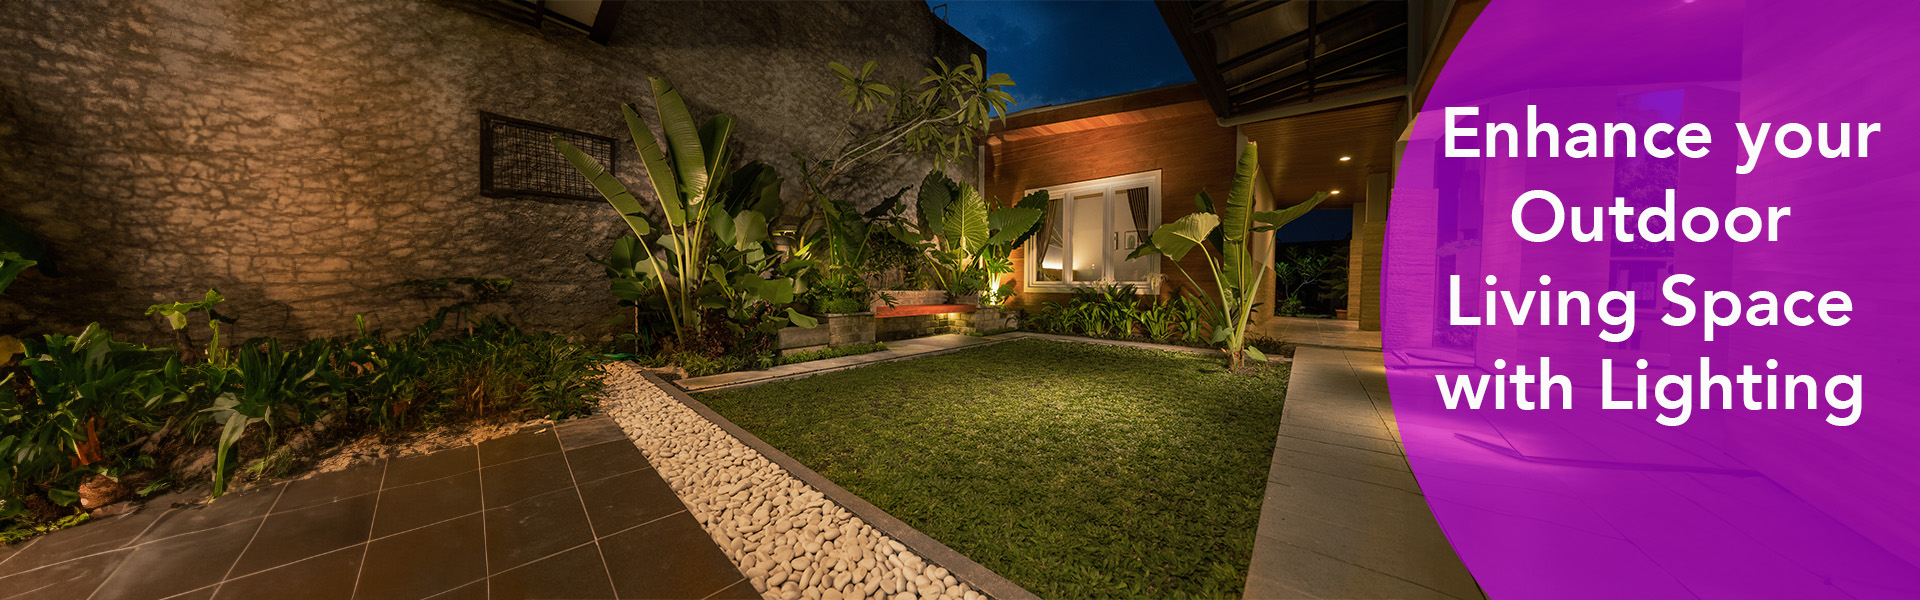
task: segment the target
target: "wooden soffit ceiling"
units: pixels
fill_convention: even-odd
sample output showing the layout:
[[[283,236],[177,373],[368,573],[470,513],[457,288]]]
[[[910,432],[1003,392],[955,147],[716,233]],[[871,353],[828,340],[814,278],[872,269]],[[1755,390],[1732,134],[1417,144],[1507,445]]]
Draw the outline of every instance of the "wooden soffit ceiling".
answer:
[[[1364,200],[1367,173],[1389,171],[1400,128],[1396,126],[1405,100],[1395,99],[1374,103],[1248,124],[1241,127],[1247,140],[1258,144],[1261,166],[1279,206],[1290,206],[1306,199],[1316,192],[1338,190],[1342,192],[1322,204],[1323,208],[1344,208]],[[1347,161],[1339,161],[1342,156],[1352,157]]]

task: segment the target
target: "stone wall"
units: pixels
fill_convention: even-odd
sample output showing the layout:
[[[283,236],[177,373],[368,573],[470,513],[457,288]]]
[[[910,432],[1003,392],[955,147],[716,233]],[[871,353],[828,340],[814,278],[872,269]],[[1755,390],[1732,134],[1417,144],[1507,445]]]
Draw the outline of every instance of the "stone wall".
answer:
[[[141,311],[152,302],[197,298],[210,286],[225,293],[240,336],[343,332],[358,313],[377,326],[396,328],[418,323],[447,300],[419,299],[402,281],[453,276],[509,277],[518,283],[496,309],[528,327],[593,331],[620,317],[600,271],[583,254],[602,255],[624,228],[605,202],[482,197],[478,193],[479,111],[615,137],[619,176],[633,185],[643,180],[617,104],[632,101],[652,120],[648,75],[669,78],[701,117],[724,111],[737,117],[737,156],[772,163],[788,176],[787,201],[800,201],[791,153],[819,155],[838,145],[845,112],[827,63],[879,60],[887,73],[912,76],[937,55],[952,63],[981,50],[917,3],[629,3],[607,46],[552,24],[539,31],[452,1],[297,2],[227,0],[22,0],[0,11],[0,208],[43,237],[60,259],[60,277],[27,274],[0,299],[0,332],[73,330],[91,320],[142,338],[157,334]],[[929,165],[903,161],[861,173],[847,195],[866,204],[920,179]],[[978,181],[970,160],[959,173]]]

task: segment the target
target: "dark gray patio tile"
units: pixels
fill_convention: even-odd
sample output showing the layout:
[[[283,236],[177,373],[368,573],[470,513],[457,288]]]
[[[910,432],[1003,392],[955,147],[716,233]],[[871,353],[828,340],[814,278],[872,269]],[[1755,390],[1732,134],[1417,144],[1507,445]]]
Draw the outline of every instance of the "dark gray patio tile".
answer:
[[[480,580],[486,575],[485,538],[481,516],[476,514],[421,528],[371,542],[363,562],[355,598],[370,600],[418,600]]]
[[[1263,522],[1256,545],[1276,541],[1315,551],[1336,559],[1390,575],[1462,598],[1478,597],[1478,586],[1457,557],[1438,527],[1428,519],[1423,522],[1407,519],[1382,518],[1345,526],[1285,510],[1276,510],[1273,516]]]
[[[1283,421],[1279,429],[1279,436],[1289,437],[1345,446],[1389,454],[1403,454],[1398,444],[1389,439],[1382,439],[1290,425]]]
[[[480,477],[476,470],[450,477],[399,487],[390,487],[381,493],[372,535],[377,538],[456,517],[481,511]]]
[[[25,598],[55,600],[73,599],[78,600],[88,598],[106,577],[132,553],[133,549],[121,549],[66,561],[0,578],[0,599]]]
[[[484,495],[485,507],[490,508],[508,505],[541,494],[573,485],[573,479],[565,458],[557,452],[484,468],[480,474]]]
[[[0,545],[0,568],[4,568],[6,563],[16,556],[20,554],[22,550],[36,542],[42,537],[36,537],[24,541],[8,545]]]
[[[688,515],[676,515],[602,539],[600,545],[620,598],[703,598],[736,583],[742,576],[694,519]]]
[[[1421,493],[1421,489],[1414,477],[1409,471],[1350,461],[1334,457],[1298,452],[1282,448],[1276,448],[1273,463],[1270,467],[1269,478],[1273,477],[1277,467],[1287,466],[1340,476],[1392,487],[1414,493]]]
[[[244,600],[268,598],[283,600],[347,600],[351,598],[365,548],[365,544],[358,544],[228,581],[222,584],[214,597],[220,599]]]
[[[555,432],[563,448],[569,450],[581,448],[616,440],[627,441],[625,433],[611,417],[596,417],[588,419],[576,420],[560,424],[555,427]]]
[[[210,600],[219,588],[218,586],[210,586],[169,597],[164,600]]]
[[[204,502],[176,508],[166,514],[140,537],[140,543],[197,531],[265,515],[283,490],[281,483],[232,493]]]
[[[570,487],[524,500],[506,507],[491,509],[486,512],[486,549],[491,573],[499,573],[593,540],[594,536],[576,490]]]
[[[1294,437],[1280,436],[1276,441],[1276,449],[1327,457],[1355,463],[1410,472],[1408,463],[1402,455],[1363,449]]]
[[[743,577],[740,581],[710,596],[706,600],[758,600],[764,597]]]
[[[488,580],[479,580],[431,597],[432,600],[489,600]]]
[[[124,515],[50,533],[40,537],[31,550],[0,565],[0,577],[126,546],[157,520],[163,511],[150,508],[128,515]]]
[[[614,594],[606,568],[595,545],[585,544],[569,550],[492,576],[489,581],[489,595],[494,600],[550,600],[590,598],[613,598]]]
[[[586,482],[633,471],[650,468],[650,464],[632,442],[622,439],[568,451],[566,455],[576,481]]]
[[[578,487],[596,531],[603,536],[622,531],[654,519],[687,509],[686,507],[656,471],[646,470],[583,483]]]
[[[432,453],[391,460],[387,468],[384,487],[391,488],[433,480],[478,469],[477,451],[474,446],[469,445]]]
[[[1293,590],[1319,598],[1389,598],[1419,600],[1460,600],[1426,587],[1301,548],[1269,539],[1256,542],[1255,561],[1266,560],[1275,564],[1251,566],[1248,590],[1271,589]],[[1254,579],[1267,579],[1261,583]]]
[[[240,576],[281,566],[342,548],[366,542],[374,517],[378,494],[365,494],[360,496],[292,511],[277,511],[269,516],[232,571],[232,576]]]
[[[95,597],[132,600],[164,598],[219,583],[253,537],[261,521],[255,518],[205,530],[171,537],[139,545],[102,585]]]
[[[380,489],[386,462],[380,461],[368,465],[358,466],[341,471],[321,474],[288,483],[285,491],[272,510],[276,513],[286,512],[374,492]]]
[[[482,466],[491,466],[507,462],[560,451],[561,449],[558,439],[550,427],[534,431],[524,432],[483,442],[477,446]]]

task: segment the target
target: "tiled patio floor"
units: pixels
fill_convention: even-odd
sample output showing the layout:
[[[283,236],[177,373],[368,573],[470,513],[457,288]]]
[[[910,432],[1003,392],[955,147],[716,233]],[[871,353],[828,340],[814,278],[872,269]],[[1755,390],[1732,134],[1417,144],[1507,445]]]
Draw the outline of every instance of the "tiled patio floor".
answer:
[[[159,500],[140,511],[57,532],[16,547],[0,548],[0,599],[295,598],[310,599],[759,598],[611,418],[593,418],[430,454],[393,460],[228,495],[212,503],[172,509]]]

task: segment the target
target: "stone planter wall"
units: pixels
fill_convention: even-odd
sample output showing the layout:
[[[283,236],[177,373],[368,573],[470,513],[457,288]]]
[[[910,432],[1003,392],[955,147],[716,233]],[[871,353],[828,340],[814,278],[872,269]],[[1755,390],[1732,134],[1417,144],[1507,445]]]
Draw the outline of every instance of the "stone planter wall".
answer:
[[[876,341],[875,318],[869,311],[860,313],[830,314],[820,319],[820,324],[811,329],[792,326],[781,329],[778,335],[780,351],[787,352],[870,343]]]
[[[875,297],[870,303],[870,310],[887,307],[886,303],[878,297],[878,293],[884,293],[894,297],[896,306],[924,305],[941,304],[946,303],[947,293],[943,290],[897,290],[893,291],[876,292]]]
[[[835,347],[872,343],[876,340],[876,319],[870,311],[860,313],[838,314],[829,314],[823,325],[829,332],[829,345]]]
[[[999,330],[1017,325],[1017,319],[997,307],[982,307],[972,312],[961,312],[891,317],[875,319],[875,328],[879,341],[890,341],[944,334],[966,334]]]

